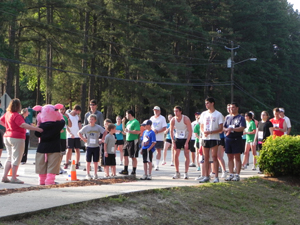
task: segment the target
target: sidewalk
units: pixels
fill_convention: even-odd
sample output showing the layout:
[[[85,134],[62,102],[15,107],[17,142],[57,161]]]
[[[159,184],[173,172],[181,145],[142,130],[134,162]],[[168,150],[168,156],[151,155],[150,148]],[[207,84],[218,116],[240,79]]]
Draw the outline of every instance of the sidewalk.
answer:
[[[152,189],[184,186],[201,185],[193,179],[197,177],[201,174],[195,167],[190,167],[188,180],[180,179],[173,180],[172,177],[175,171],[174,166],[170,166],[170,151],[168,151],[168,160],[167,165],[161,166],[159,171],[153,171],[152,176],[154,180],[148,181],[137,180],[136,182],[120,183],[108,185],[94,186],[59,188],[45,189],[37,191],[31,191],[16,193],[0,196],[1,207],[0,214],[0,219],[26,213],[30,213],[50,208],[97,199],[110,196],[119,195],[125,193],[142,191]],[[17,188],[24,187],[37,186],[38,180],[38,175],[34,173],[35,167],[33,164],[35,155],[35,150],[29,150],[28,161],[25,165],[20,165],[19,172],[19,178],[25,182],[24,184],[18,184],[0,183],[0,189]],[[85,158],[85,153],[81,153],[81,164],[80,169],[77,170],[77,178],[83,180],[86,174],[82,169],[86,166],[83,162]],[[245,178],[258,175],[256,170],[255,172],[250,169],[241,171],[241,178]],[[140,156],[138,160],[137,176],[138,180],[143,174],[142,160]],[[56,181],[60,183],[70,182],[66,180],[69,176],[65,174],[63,175],[56,176]],[[184,173],[184,157],[182,152],[180,156],[180,171]],[[117,155],[117,172],[122,170],[124,166],[119,166],[119,155]],[[1,158],[2,164],[6,156],[6,151],[4,151]],[[97,172],[100,179],[104,176],[104,172]],[[129,166],[129,170],[131,173],[131,166]],[[250,159],[250,167],[252,161]],[[224,179],[220,179],[221,183]],[[227,157],[225,156],[225,162]]]

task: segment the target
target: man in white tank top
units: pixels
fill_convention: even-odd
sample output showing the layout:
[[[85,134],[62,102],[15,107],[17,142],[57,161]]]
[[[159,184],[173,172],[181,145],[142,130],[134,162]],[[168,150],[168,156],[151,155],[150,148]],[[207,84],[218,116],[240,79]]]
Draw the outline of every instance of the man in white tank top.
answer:
[[[182,114],[182,108],[179,106],[175,106],[174,109],[174,115],[175,115],[170,122],[170,128],[172,143],[172,148],[174,149],[175,153],[174,160],[176,172],[172,179],[176,179],[180,178],[179,167],[179,157],[181,148],[184,148],[185,162],[185,168],[184,179],[188,179],[188,172],[190,160],[189,155],[189,143],[192,133],[191,123],[190,119],[186,116]],[[175,140],[174,137],[174,128],[175,130]]]

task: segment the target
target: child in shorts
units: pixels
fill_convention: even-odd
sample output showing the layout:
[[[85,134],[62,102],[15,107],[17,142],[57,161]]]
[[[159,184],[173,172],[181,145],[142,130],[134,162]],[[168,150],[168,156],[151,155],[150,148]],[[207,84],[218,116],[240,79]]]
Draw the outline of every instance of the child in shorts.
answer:
[[[111,172],[112,172],[111,176],[116,176],[116,154],[115,149],[116,139],[114,133],[115,135],[116,130],[116,126],[113,124],[109,124],[107,128],[108,133],[105,137],[104,146],[104,167],[105,177],[109,177],[109,167],[111,168]]]
[[[147,120],[143,122],[141,126],[145,126],[145,131],[143,132],[142,147],[140,153],[143,157],[144,169],[144,175],[139,179],[144,180],[152,180],[152,174],[151,176],[152,168],[152,162],[153,152],[155,151],[156,137],[156,136],[153,130],[151,130],[152,121],[151,120]],[[149,170],[149,174],[148,172]]]
[[[89,124],[85,126],[81,129],[78,132],[79,137],[86,143],[87,143],[86,156],[86,173],[87,171],[86,179],[91,180],[92,178],[90,174],[90,168],[91,162],[93,159],[94,167],[94,174],[93,179],[98,179],[97,171],[100,151],[99,150],[99,139],[100,135],[104,133],[104,128],[97,124],[96,125],[97,117],[95,114],[91,114],[88,118]]]

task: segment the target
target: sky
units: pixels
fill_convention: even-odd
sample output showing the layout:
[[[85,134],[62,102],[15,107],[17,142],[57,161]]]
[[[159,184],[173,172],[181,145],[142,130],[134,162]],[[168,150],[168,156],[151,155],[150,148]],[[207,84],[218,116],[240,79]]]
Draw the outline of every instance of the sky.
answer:
[[[288,2],[294,5],[294,10],[298,9],[299,13],[300,11],[300,0],[288,0]]]

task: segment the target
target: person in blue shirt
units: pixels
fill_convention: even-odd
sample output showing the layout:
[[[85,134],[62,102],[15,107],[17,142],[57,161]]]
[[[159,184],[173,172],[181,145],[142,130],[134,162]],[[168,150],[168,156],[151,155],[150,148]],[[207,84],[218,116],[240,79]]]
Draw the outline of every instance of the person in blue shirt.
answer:
[[[156,137],[156,136],[153,130],[151,130],[152,121],[150,120],[145,120],[142,124],[142,126],[145,126],[145,130],[143,134],[142,147],[140,153],[143,157],[144,169],[144,174],[141,179],[142,180],[151,180],[152,178],[151,174],[152,170],[152,162],[153,152],[155,151]],[[149,174],[148,172],[149,170]]]

